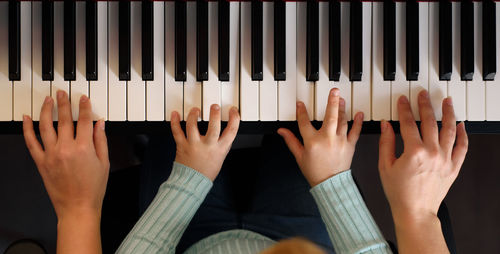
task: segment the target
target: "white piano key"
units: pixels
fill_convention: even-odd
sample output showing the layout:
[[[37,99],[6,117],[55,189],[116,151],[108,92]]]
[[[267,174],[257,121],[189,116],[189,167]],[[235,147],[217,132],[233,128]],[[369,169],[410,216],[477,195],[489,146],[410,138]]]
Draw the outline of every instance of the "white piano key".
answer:
[[[420,91],[429,89],[428,70],[429,63],[428,48],[429,19],[428,10],[428,2],[419,2],[419,32],[419,73],[417,81],[410,81],[410,85],[409,98],[413,114],[416,120],[420,120],[418,102],[418,95]]]
[[[108,73],[108,120],[113,121],[123,121],[127,120],[127,82],[119,80],[119,37],[118,31],[119,31],[118,21],[119,9],[119,5],[118,1],[109,1],[108,4]]]
[[[255,121],[259,120],[259,81],[252,81],[251,74],[251,2],[240,2],[241,18],[240,22],[241,26],[241,43],[240,48],[244,50],[241,51],[240,88],[240,112],[242,121]]]
[[[21,121],[24,114],[31,116],[31,45],[31,2],[25,1],[20,2],[21,24],[21,39],[20,43],[21,49],[21,77],[20,81],[14,81],[13,84],[14,87],[13,92],[13,117],[14,121]]]
[[[485,83],[482,78],[482,9],[482,3],[478,2],[474,2],[474,52],[475,59],[474,64],[474,72],[473,81],[466,81],[467,99],[467,121],[481,121],[485,120],[486,113],[485,110],[486,103],[485,98]]]
[[[397,102],[399,97],[403,95],[409,97],[409,83],[406,79],[406,12],[406,3],[402,2],[396,2],[396,73],[395,80],[391,82],[391,120],[399,120],[398,115]]]
[[[341,71],[338,84],[334,84],[339,88],[340,92],[340,96],[345,100],[345,112],[347,120],[351,120],[352,110],[352,87],[351,83],[349,79],[349,58],[350,36],[350,2],[341,2]]]
[[[429,4],[429,23],[428,27],[429,37],[429,65],[428,69],[429,81],[429,89],[428,89],[430,98],[435,114],[437,121],[441,120],[442,116],[442,103],[443,99],[447,97],[448,81],[439,81],[439,3],[433,2]]]
[[[260,105],[260,121],[277,121],[277,83],[274,79],[274,6],[272,2],[263,2],[263,68],[263,80],[259,82],[260,87],[259,91]]]
[[[175,3],[172,1],[165,3],[165,65],[165,118],[168,122],[173,111],[177,111],[180,115],[180,119],[183,120],[183,82],[179,82],[175,81]]]
[[[221,83],[218,78],[218,2],[208,2],[208,21],[209,23],[208,27],[209,31],[208,32],[209,61],[208,76],[210,78],[202,83],[203,95],[202,104],[203,102],[203,120],[208,122],[210,115],[210,106],[213,104],[218,104],[220,107],[221,101]]]
[[[77,1],[75,5],[76,25],[76,80],[70,82],[70,94],[72,114],[74,120],[78,120],[79,110],[79,105],[80,97],[84,95],[88,96],[89,83],[86,79],[86,33],[86,9],[85,2],[81,1]]]
[[[296,10],[297,2],[286,2],[286,74],[286,81],[278,81],[278,119],[281,121],[291,121],[296,119],[296,99],[297,85],[295,72],[297,68],[296,55],[296,29],[297,25],[296,18]]]
[[[8,35],[8,7],[9,3],[5,1],[0,3],[0,38],[4,38],[4,42],[0,44],[0,55],[4,57],[0,57],[0,121],[12,121],[12,83],[8,77],[8,45],[7,41]],[[40,21],[41,19],[41,10],[40,12]],[[41,75],[41,67],[40,71],[39,75]]]
[[[314,119],[314,95],[315,91],[314,82],[308,82],[306,79],[306,49],[307,27],[307,2],[297,2],[297,20],[296,18],[297,26],[297,43],[296,41],[297,49],[297,69],[296,73],[297,91],[297,101],[302,101],[307,109],[308,113],[310,119]]]
[[[165,9],[163,1],[156,1],[153,3],[154,21],[154,40],[153,44],[154,50],[154,81],[146,81],[146,115],[148,121],[163,121],[165,116],[164,109],[165,109],[164,102],[165,89],[164,74],[165,67],[164,54],[164,23],[165,25],[164,16],[164,11]]]
[[[89,81],[89,96],[92,106],[94,120],[102,119],[107,120],[108,118],[108,104],[107,100],[108,96],[108,2],[102,1],[97,1],[97,8],[98,22],[97,31],[98,35],[97,39],[98,55],[97,69],[98,71],[98,77],[97,81]]]
[[[230,2],[230,36],[229,34],[230,42],[230,57],[229,61],[230,65],[229,82],[222,82],[221,87],[221,112],[223,121],[228,121],[229,117],[229,112],[230,108],[234,106],[239,107],[239,70],[240,53],[239,49],[240,41],[240,23],[240,2]],[[295,100],[295,96],[293,99]]]
[[[381,2],[374,2],[372,7],[373,13],[373,19],[372,30],[373,30],[372,39],[373,43],[372,62],[372,119],[378,121],[391,119],[391,81],[384,81],[384,46],[383,42],[384,40],[383,36],[384,32],[383,25],[384,4]]]
[[[498,67],[500,63],[499,58],[500,60],[500,3],[497,2],[496,5],[496,50],[497,72],[494,81],[486,81],[486,121],[500,121],[500,100],[497,98],[500,93],[500,75]]]
[[[335,86],[335,82],[329,80],[329,43],[329,2],[319,2],[319,52],[320,50],[319,59],[319,79],[315,83],[315,109],[314,111],[315,115],[314,119],[320,121],[324,119],[329,92],[329,90]]]
[[[127,121],[145,121],[145,81],[142,80],[142,7],[142,3],[139,1],[131,1],[131,17],[130,21],[131,27],[131,68],[130,79],[127,83]]]
[[[451,79],[448,83],[448,96],[452,98],[455,113],[456,121],[462,121],[466,120],[466,82],[461,80],[460,73],[460,65],[461,59],[460,55],[461,45],[461,31],[460,27],[461,13],[460,9],[461,5],[460,2],[452,2],[452,32],[453,62],[453,66]]]
[[[38,121],[40,118],[40,114],[41,108],[46,96],[50,96],[51,81],[42,81],[42,48],[41,44],[42,38],[42,1],[34,1],[32,4],[32,70],[32,117],[34,121]],[[0,98],[0,105],[4,99]],[[2,75],[0,70],[0,80]],[[2,97],[2,92],[0,92],[0,97]],[[2,82],[0,82],[0,87],[2,86]],[[1,64],[2,59],[0,59],[0,66]],[[2,49],[0,44],[0,46],[0,52]],[[0,5],[0,9],[2,9],[1,4]],[[3,55],[1,51],[0,55]]]
[[[64,91],[69,94],[69,82],[64,80],[64,15],[64,1],[57,2],[57,0],[54,4],[54,79],[51,84],[51,95],[55,101],[53,113],[53,119],[56,120],[58,119],[57,103],[57,91],[60,90]]]
[[[363,19],[362,30],[363,41],[362,45],[363,55],[363,67],[362,80],[358,82],[352,82],[352,118],[358,112],[364,112],[364,121],[371,120],[371,37],[372,39],[371,33],[372,11],[371,13],[372,2],[362,2]]]
[[[186,22],[187,29],[186,33],[187,39],[186,48],[187,52],[186,59],[186,80],[184,83],[184,117],[186,118],[190,110],[195,107],[202,109],[202,87],[201,83],[196,81],[196,2],[186,2],[187,16],[187,24]],[[200,113],[203,114],[203,111]],[[201,114],[200,117],[201,120]]]

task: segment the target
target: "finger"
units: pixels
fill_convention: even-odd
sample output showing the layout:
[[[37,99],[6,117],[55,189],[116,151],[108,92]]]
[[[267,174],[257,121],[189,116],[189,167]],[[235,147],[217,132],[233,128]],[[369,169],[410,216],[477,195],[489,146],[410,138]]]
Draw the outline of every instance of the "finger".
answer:
[[[456,121],[452,101],[451,97],[443,99],[442,106],[442,110],[443,114],[442,121],[442,127],[440,133],[440,142],[441,148],[449,154],[452,152],[453,146],[455,142],[456,134]]]
[[[291,131],[285,128],[279,128],[277,132],[284,140],[287,146],[296,159],[298,161],[301,157],[304,149],[302,144]]]
[[[363,117],[363,112],[359,112],[355,115],[353,124],[351,130],[350,130],[348,135],[347,138],[350,143],[355,144],[358,140],[362,129]]]
[[[91,142],[93,139],[93,121],[91,105],[89,98],[85,95],[82,95],[80,99],[79,110],[79,116],[77,126],[77,131],[76,135],[77,139],[88,142]]]
[[[206,135],[208,143],[209,142],[216,142],[218,139],[220,134],[221,126],[221,117],[220,106],[216,104],[212,104],[210,108],[210,116],[208,125],[208,129]]]
[[[53,125],[53,118],[52,113],[54,101],[50,96],[47,96],[42,106],[40,116],[39,128],[41,137],[45,150],[49,150],[53,148],[57,141],[57,135]]]
[[[97,121],[94,128],[93,135],[93,139],[96,152],[97,156],[101,162],[105,164],[109,164],[109,159],[108,150],[107,139],[105,131],[105,124],[104,120],[100,119],[102,120]]]
[[[402,138],[404,142],[413,143],[420,143],[421,141],[419,131],[412,113],[408,99],[405,95],[398,98],[398,113],[400,125],[400,130]]]
[[[457,137],[455,146],[452,153],[452,161],[458,170],[461,166],[465,158],[468,148],[468,139],[466,131],[464,122],[462,122],[457,125]]]
[[[190,110],[186,123],[186,127],[187,139],[189,141],[198,141],[200,138],[200,134],[198,128],[198,118],[200,114],[200,109],[199,109],[195,107]]]
[[[232,107],[229,112],[229,119],[228,123],[226,127],[222,133],[219,139],[219,143],[226,147],[230,147],[236,136],[239,128],[240,120],[240,118],[237,107]]]
[[[44,155],[44,152],[42,147],[38,141],[34,132],[32,119],[29,116],[25,115],[23,117],[23,132],[26,145],[32,157],[36,164],[42,160]]]
[[[379,170],[390,168],[396,159],[395,154],[395,135],[392,127],[390,123],[382,119],[381,124],[381,134],[379,142]]]
[[[336,134],[339,117],[339,110],[340,92],[338,88],[334,88],[332,89],[331,89],[328,97],[328,101],[324,119],[322,128],[323,127],[331,134]]]
[[[307,136],[314,131],[314,128],[311,123],[308,114],[307,110],[303,102],[299,101],[298,101],[296,105],[297,107],[296,111],[297,113],[297,120],[299,128],[300,133],[303,137]]]
[[[337,135],[342,135],[346,136],[347,134],[348,127],[347,118],[345,110],[345,100],[341,97],[340,96],[339,105],[339,117],[337,131]]]
[[[178,112],[177,111],[173,111],[171,115],[171,129],[173,137],[176,143],[177,144],[181,144],[187,142],[184,132],[181,127],[180,124],[180,116]]]
[[[426,90],[422,90],[418,95],[419,114],[421,121],[421,132],[423,141],[427,144],[438,145],[439,143],[439,139],[437,123],[435,117],[434,111],[429,98],[429,94]]]
[[[67,140],[74,138],[74,129],[72,117],[70,104],[69,99],[67,93],[61,90],[58,90],[57,93],[58,118],[58,136],[60,139]]]

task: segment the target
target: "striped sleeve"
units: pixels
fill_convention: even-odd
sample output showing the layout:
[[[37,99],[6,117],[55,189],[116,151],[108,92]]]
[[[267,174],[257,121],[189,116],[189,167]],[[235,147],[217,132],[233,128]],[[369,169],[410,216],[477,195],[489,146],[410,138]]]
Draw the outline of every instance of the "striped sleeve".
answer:
[[[310,191],[316,202],[323,220],[324,221],[336,252],[337,254],[348,253],[391,253],[391,249],[388,245],[365,204],[353,179],[349,169],[326,180],[314,187]]]
[[[121,244],[116,253],[175,253],[175,249],[183,233],[212,186],[212,182],[206,177],[193,169],[176,162],[174,162],[172,170],[168,180],[161,185],[155,198]]]

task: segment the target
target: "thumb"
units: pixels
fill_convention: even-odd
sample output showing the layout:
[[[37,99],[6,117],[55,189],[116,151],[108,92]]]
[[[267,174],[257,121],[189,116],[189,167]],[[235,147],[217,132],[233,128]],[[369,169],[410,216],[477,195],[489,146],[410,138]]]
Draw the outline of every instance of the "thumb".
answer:
[[[297,161],[301,157],[303,150],[303,146],[301,143],[295,136],[291,131],[285,128],[281,128],[276,132],[283,138],[289,149],[294,156]]]
[[[94,131],[94,144],[97,156],[101,162],[108,164],[109,164],[108,150],[106,133],[105,132],[105,125],[104,120],[100,120],[95,124]]]
[[[381,124],[381,134],[379,144],[379,170],[390,167],[393,163],[395,159],[395,135],[392,127],[390,123],[382,119]]]

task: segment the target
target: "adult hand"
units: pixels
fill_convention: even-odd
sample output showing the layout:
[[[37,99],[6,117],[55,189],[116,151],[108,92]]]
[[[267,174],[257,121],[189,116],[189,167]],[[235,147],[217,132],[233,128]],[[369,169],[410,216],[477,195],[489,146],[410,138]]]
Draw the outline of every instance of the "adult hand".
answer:
[[[345,101],[340,96],[340,92],[336,87],[329,92],[328,102],[322,127],[318,131],[313,127],[308,116],[307,110],[302,102],[297,102],[297,119],[300,133],[302,137],[304,144],[301,143],[290,130],[283,128],[278,129],[278,134],[283,137],[288,147],[294,156],[302,172],[309,184],[313,187],[327,179],[350,168],[357,141],[362,127],[363,113],[360,112],[355,115],[352,130],[348,133],[348,128],[347,119],[345,115]]]
[[[203,136],[199,133],[197,120],[200,114],[200,109],[196,108],[191,109],[186,122],[186,136],[180,125],[180,116],[176,111],[172,112],[171,119],[171,127],[173,136],[176,143],[176,154],[175,161],[194,169],[213,181],[218,174],[236,136],[239,126],[240,119],[238,111],[236,107],[231,108],[229,114],[229,120],[227,126],[221,135],[221,114],[219,105],[213,104],[210,109],[210,116],[206,135]]]
[[[93,129],[92,122],[92,113],[90,100],[85,96],[81,96],[79,116],[75,136],[70,104],[67,93],[58,90],[57,94],[58,112],[58,133],[54,130],[52,113],[54,101],[51,97],[46,97],[41,110],[39,127],[42,140],[43,148],[36,138],[31,117],[24,115],[23,128],[26,144],[36,164],[59,219],[69,213],[79,210],[91,211],[100,214],[109,172],[109,164],[107,142],[104,127],[104,121],[98,121]]]

